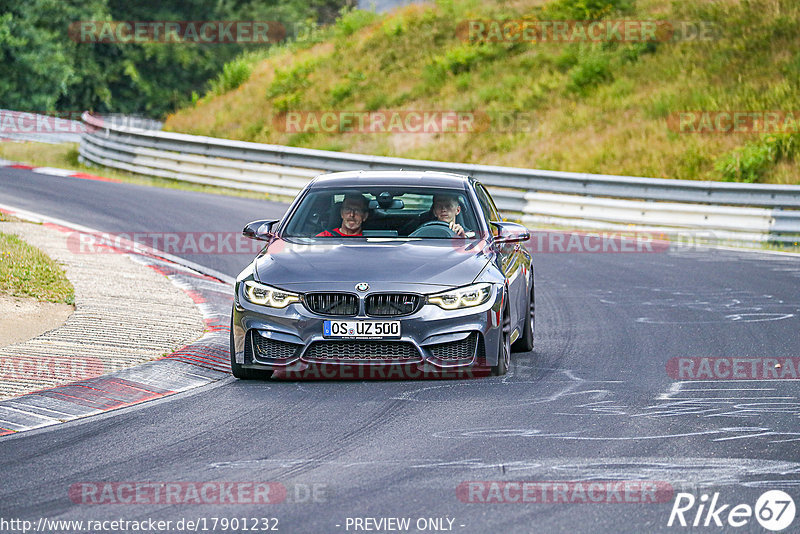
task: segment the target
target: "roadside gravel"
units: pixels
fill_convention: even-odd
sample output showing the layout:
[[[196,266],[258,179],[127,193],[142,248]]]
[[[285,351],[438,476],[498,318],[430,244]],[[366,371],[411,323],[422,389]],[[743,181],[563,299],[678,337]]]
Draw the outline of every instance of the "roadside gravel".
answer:
[[[143,363],[176,351],[203,336],[205,328],[202,314],[188,294],[159,272],[131,255],[118,253],[82,254],[68,247],[69,230],[54,225],[5,222],[0,224],[0,231],[17,235],[28,243],[41,249],[63,266],[67,277],[75,288],[75,310],[62,326],[26,341],[0,348],[0,399],[5,399],[41,389],[101,375]]]

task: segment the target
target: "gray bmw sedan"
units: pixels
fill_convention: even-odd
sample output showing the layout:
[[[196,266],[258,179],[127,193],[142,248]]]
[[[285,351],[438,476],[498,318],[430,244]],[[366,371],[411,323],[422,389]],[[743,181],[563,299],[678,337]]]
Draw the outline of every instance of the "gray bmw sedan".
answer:
[[[241,379],[300,376],[312,369],[324,369],[320,377],[385,378],[413,378],[462,371],[490,370],[494,375],[506,374],[512,351],[531,351],[534,340],[534,274],[531,256],[521,244],[531,237],[524,226],[503,221],[485,187],[470,177],[438,172],[387,171],[361,171],[323,174],[305,186],[280,221],[253,221],[244,228],[244,236],[265,241],[265,248],[237,277],[231,321],[231,364],[233,375]]]

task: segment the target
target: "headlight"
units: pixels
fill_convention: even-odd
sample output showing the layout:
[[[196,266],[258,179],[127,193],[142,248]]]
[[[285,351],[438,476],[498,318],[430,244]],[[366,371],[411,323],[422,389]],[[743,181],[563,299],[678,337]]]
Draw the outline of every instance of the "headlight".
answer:
[[[489,283],[480,283],[428,296],[428,303],[434,304],[444,309],[449,310],[472,307],[480,305],[488,301],[492,293],[492,285]]]
[[[253,304],[262,305],[274,308],[284,308],[294,302],[300,302],[300,295],[285,291],[269,286],[252,281],[246,281],[245,284],[244,294],[246,299]]]

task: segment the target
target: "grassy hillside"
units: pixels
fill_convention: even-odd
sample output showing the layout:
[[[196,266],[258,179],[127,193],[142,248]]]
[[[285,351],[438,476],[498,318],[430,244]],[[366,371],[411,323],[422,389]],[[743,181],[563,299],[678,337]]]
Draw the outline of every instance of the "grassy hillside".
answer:
[[[260,56],[245,57],[225,70],[215,91],[167,118],[167,130],[267,143],[405,157],[573,171],[689,179],[800,183],[800,135],[793,133],[676,133],[667,122],[677,112],[704,110],[797,112],[800,125],[800,4],[795,0],[588,0],[439,1],[435,4],[411,6],[383,17],[357,10],[344,15],[334,26],[311,34],[311,38]],[[459,133],[285,133],[275,118],[287,110],[466,110],[490,114],[528,112],[534,117],[533,127],[515,131]],[[546,20],[658,20],[698,22],[714,28],[711,39],[646,42],[515,42],[468,42],[459,31],[471,19],[517,19]]]

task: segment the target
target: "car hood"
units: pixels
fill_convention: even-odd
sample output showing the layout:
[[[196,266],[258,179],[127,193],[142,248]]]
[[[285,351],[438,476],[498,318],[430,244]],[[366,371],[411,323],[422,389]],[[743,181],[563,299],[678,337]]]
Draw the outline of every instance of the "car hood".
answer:
[[[280,239],[273,240],[255,262],[255,278],[264,283],[297,291],[326,290],[352,290],[355,283],[366,282],[376,291],[413,286],[438,286],[440,290],[471,283],[491,259],[482,242],[458,240],[383,240],[370,238],[350,242],[343,240],[321,244],[306,244]],[[434,292],[437,287],[426,287]]]

